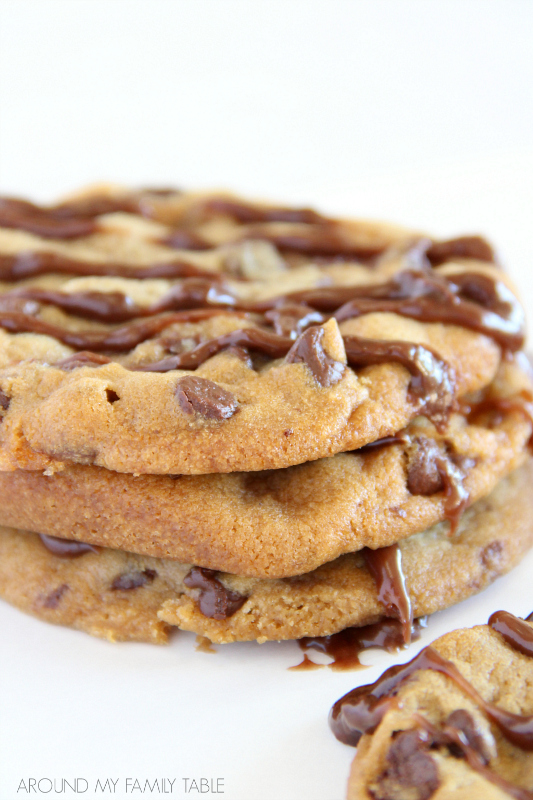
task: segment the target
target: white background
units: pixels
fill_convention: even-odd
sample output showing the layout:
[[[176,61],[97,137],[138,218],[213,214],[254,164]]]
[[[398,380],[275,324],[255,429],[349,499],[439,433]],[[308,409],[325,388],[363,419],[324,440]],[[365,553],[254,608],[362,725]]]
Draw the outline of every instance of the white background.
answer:
[[[480,231],[493,239],[522,291],[525,304],[533,312],[532,227],[533,195],[533,4],[525,0],[306,0],[0,0],[0,189],[46,202],[87,182],[105,179],[132,184],[230,187],[250,195],[314,205],[326,211],[385,218],[428,230],[439,236]],[[0,800],[30,796],[16,788],[29,777],[85,778],[93,788],[97,778],[120,778],[115,798],[166,795],[124,791],[126,777],[175,779],[173,797],[200,797],[196,791],[185,795],[183,778],[223,778],[226,800],[341,800],[352,752],[331,736],[325,722],[330,704],[357,682],[373,680],[395,657],[370,652],[365,659],[376,666],[362,673],[287,672],[300,656],[294,643],[219,647],[216,656],[195,652],[194,637],[180,633],[169,648],[106,644],[79,633],[44,625],[4,605],[0,606]],[[533,610],[532,557],[482,595],[431,619],[426,641],[453,627],[481,622],[498,606],[523,614]],[[82,794],[51,792],[49,797],[99,797],[92,789]]]

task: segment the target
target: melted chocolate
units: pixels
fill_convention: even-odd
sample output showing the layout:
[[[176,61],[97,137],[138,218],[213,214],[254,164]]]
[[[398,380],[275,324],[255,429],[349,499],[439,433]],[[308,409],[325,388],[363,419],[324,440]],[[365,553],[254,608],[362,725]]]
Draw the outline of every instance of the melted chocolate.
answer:
[[[434,267],[446,262],[455,258],[467,258],[490,262],[494,262],[494,253],[490,245],[482,237],[476,236],[465,236],[449,240],[433,243],[426,252],[427,257]]]
[[[450,521],[451,533],[455,532],[458,526],[460,518],[469,501],[469,495],[463,484],[464,473],[459,464],[454,463],[452,457],[442,451],[435,440],[424,437],[416,437],[413,442],[416,448],[412,454],[408,468],[408,489],[412,494],[429,495],[445,490],[444,509],[446,519]],[[471,461],[467,460],[463,468],[471,467]]]
[[[379,602],[383,604],[387,616],[398,618],[401,623],[405,645],[410,643],[413,620],[411,601],[406,586],[402,566],[402,556],[400,548],[397,544],[373,550],[365,547],[362,551],[366,564],[376,583]]]
[[[374,798],[389,798],[392,794],[396,795],[399,787],[407,791],[409,797],[418,800],[429,800],[440,785],[438,771],[436,763],[429,751],[430,741],[426,731],[415,729],[398,731],[393,734],[394,738],[385,758],[386,768],[377,778],[378,794],[371,793]]]
[[[533,628],[521,619],[506,611],[501,610],[493,613],[489,619],[488,623],[491,628],[502,635],[505,640],[511,647],[529,657],[533,657]],[[526,619],[529,620],[532,615]]]
[[[170,325],[179,322],[190,322],[199,321],[223,313],[222,309],[206,309],[164,314],[144,320],[138,320],[107,331],[88,330],[84,331],[75,331],[62,328],[28,315],[20,313],[0,312],[0,326],[13,333],[32,332],[52,337],[75,349],[94,351],[129,352],[139,344],[153,337]],[[157,369],[153,371],[168,371]]]
[[[405,646],[405,634],[403,625],[397,620],[385,618],[374,624],[357,627],[350,627],[332,635],[321,637],[304,637],[298,641],[299,646],[304,652],[313,649],[326,654],[334,659],[330,669],[338,671],[350,670],[362,666],[358,655],[369,648],[379,648],[394,653]],[[410,640],[414,641],[420,638],[420,630],[426,626],[427,622],[425,617],[413,622]],[[310,668],[306,664],[311,663],[304,655],[304,662],[290,669]]]
[[[380,254],[385,249],[385,245],[368,245],[358,244],[348,238],[341,228],[337,227],[335,223],[325,225],[319,225],[303,228],[297,232],[287,233],[274,232],[264,227],[260,224],[250,226],[242,237],[242,241],[251,239],[267,241],[271,243],[283,252],[292,252],[301,254],[311,257],[319,256],[334,257],[339,256],[349,260],[366,261]]]
[[[230,418],[238,409],[238,401],[232,393],[213,382],[207,379],[190,376],[186,376],[178,381],[176,388],[176,395],[182,411],[187,414],[198,413],[205,418],[218,420]]]
[[[190,351],[166,358],[159,362],[135,368],[142,371],[166,372],[177,369],[195,369],[208,359],[230,347],[239,347],[263,353],[271,358],[279,358],[285,356],[294,343],[292,339],[254,328],[241,329],[200,344]]]
[[[57,556],[65,558],[76,558],[89,552],[98,553],[99,549],[92,545],[86,543],[58,538],[43,534],[38,534],[44,546],[52,553]]]
[[[0,198],[0,227],[20,229],[45,238],[64,239],[77,238],[90,235],[97,230],[97,226],[93,219],[83,216],[78,217],[74,216],[66,217],[56,213],[54,207],[47,208],[35,205],[29,202],[12,198]]]
[[[375,312],[389,312],[427,322],[444,322],[472,329],[491,337],[504,348],[513,351],[518,350],[524,345],[524,316],[522,307],[504,283],[478,273],[464,273],[443,278],[439,275],[407,270],[396,275],[388,283],[370,287],[355,287],[345,289],[346,294],[351,293],[354,297],[335,311],[334,317],[340,321]],[[311,305],[310,298],[304,294],[303,301]],[[336,290],[330,289],[332,296]]]
[[[213,570],[205,568],[193,567],[184,579],[185,586],[192,589],[200,589],[198,604],[199,610],[204,616],[218,620],[223,620],[231,616],[239,610],[248,598],[226,588],[216,576],[217,573]]]
[[[329,387],[337,383],[341,379],[345,369],[345,364],[336,361],[327,354],[323,348],[322,341],[324,334],[324,329],[319,327],[310,327],[300,335],[286,356],[286,363],[304,363],[308,367],[318,384],[323,387]]]
[[[298,223],[311,224],[330,223],[329,219],[308,208],[264,207],[256,204],[230,200],[222,198],[214,198],[203,202],[203,210],[208,214],[212,214],[228,216],[243,224],[273,222]]]

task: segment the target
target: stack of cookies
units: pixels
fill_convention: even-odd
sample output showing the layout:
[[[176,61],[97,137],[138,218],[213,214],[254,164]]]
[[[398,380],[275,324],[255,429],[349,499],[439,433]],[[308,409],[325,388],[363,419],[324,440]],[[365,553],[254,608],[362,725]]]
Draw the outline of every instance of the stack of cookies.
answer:
[[[437,242],[421,232],[376,223],[328,218],[312,210],[245,201],[225,193],[192,193],[169,190],[128,191],[109,186],[93,188],[52,207],[9,198],[0,201],[0,561],[0,596],[46,621],[72,626],[108,639],[165,642],[174,626],[219,642],[326,636],[394,616],[408,641],[412,620],[465,599],[517,564],[533,542],[533,468],[529,454],[533,384],[523,348],[523,314],[512,285],[485,240],[472,236]]]

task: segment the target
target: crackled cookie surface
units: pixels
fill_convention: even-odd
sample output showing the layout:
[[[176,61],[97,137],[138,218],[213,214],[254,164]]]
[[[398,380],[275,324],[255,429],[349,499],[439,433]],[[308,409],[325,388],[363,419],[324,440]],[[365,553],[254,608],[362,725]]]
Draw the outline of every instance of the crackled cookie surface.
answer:
[[[260,470],[290,466],[359,447],[400,430],[415,416],[422,413],[443,429],[456,397],[481,389],[494,378],[503,348],[516,351],[523,342],[523,315],[505,275],[495,266],[489,245],[474,236],[437,243],[420,234],[374,223],[333,220],[311,211],[248,203],[226,195],[150,191],[134,193],[108,189],[88,193],[59,206],[45,208],[14,200],[0,200],[0,405],[3,417],[0,433],[0,469],[59,469],[66,463],[94,465],[125,473],[189,474]]]
[[[391,668],[374,685],[354,690],[335,704],[331,717],[332,729],[341,740],[358,746],[348,784],[348,800],[476,800],[531,799],[533,782],[533,624],[500,610],[491,615],[488,625],[455,631],[438,639],[405,666]],[[373,708],[365,721],[361,712],[367,707]],[[373,693],[381,698],[377,703],[367,700]]]
[[[172,627],[192,631],[216,642],[276,640],[329,635],[348,627],[374,623],[387,611],[378,596],[375,553],[399,559],[406,595],[410,603],[410,617],[432,613],[469,597],[515,566],[533,543],[533,496],[530,490],[533,468],[531,461],[498,484],[496,489],[465,512],[456,532],[450,537],[447,523],[441,523],[388,549],[345,555],[304,575],[282,579],[256,579],[200,568],[193,565],[55,539],[43,539],[37,534],[5,528],[0,529],[0,595],[12,604],[47,621],[71,626],[114,641],[133,639],[158,643],[165,642]]]

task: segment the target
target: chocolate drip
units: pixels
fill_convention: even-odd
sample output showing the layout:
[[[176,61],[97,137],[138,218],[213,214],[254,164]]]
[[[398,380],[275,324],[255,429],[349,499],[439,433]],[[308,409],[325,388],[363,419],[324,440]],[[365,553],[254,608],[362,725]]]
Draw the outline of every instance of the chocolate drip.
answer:
[[[356,745],[363,734],[374,731],[393,702],[394,696],[406,680],[417,670],[428,669],[442,673],[455,682],[457,686],[465,692],[499,728],[503,736],[513,744],[527,751],[533,751],[533,715],[518,715],[504,710],[485,700],[453,664],[442,657],[432,647],[427,647],[407,664],[391,667],[373,684],[356,688],[335,703],[330,714],[330,724],[334,733],[339,740],[349,744]],[[508,642],[514,647],[513,641]]]
[[[198,604],[199,610],[205,616],[217,620],[223,620],[231,616],[239,610],[248,598],[226,588],[216,576],[217,573],[213,570],[205,568],[193,567],[184,579],[185,586],[192,589],[200,589]]]
[[[404,627],[397,619],[384,618],[377,623],[360,627],[350,627],[332,635],[321,637],[304,637],[298,641],[298,645],[304,652],[311,649],[324,653],[333,658],[333,662],[330,666],[333,670],[342,671],[352,669],[361,666],[359,654],[367,649],[374,648],[384,649],[389,652],[396,652],[406,645]],[[427,618],[423,617],[413,622],[410,640],[415,641],[420,638],[420,630],[426,626]],[[290,669],[298,669],[303,665],[298,665]]]
[[[455,377],[453,369],[430,348],[403,341],[382,341],[353,336],[345,336],[344,341],[348,363],[352,366],[364,366],[380,363],[398,362],[412,374],[409,392],[422,402],[420,413],[427,415],[440,431],[444,429],[455,392]]]
[[[57,556],[65,558],[75,558],[89,552],[98,553],[99,549],[92,545],[86,543],[58,538],[43,534],[39,534],[41,540],[44,546],[52,553]]]
[[[12,255],[0,254],[0,280],[13,282],[45,274],[61,274],[81,276],[107,276],[139,279],[164,278],[201,277],[216,281],[221,279],[220,274],[201,269],[192,264],[182,261],[166,263],[157,263],[147,266],[134,266],[111,262],[94,262],[71,259],[52,252],[38,251],[34,252],[29,251]]]
[[[529,657],[533,657],[533,628],[521,619],[506,611],[500,610],[492,614],[488,621],[489,626],[494,630],[502,635],[505,640],[511,647]],[[529,620],[532,615],[526,619]]]
[[[300,335],[288,353],[285,360],[287,364],[296,363],[304,363],[308,367],[318,384],[323,387],[329,387],[337,383],[341,379],[345,369],[345,365],[335,360],[325,352],[322,343],[325,329],[318,327],[310,327]]]
[[[399,620],[401,625],[405,644],[410,644],[413,619],[411,600],[405,582],[402,566],[402,556],[400,548],[396,543],[392,545],[374,550],[365,547],[362,551],[366,564],[376,583],[379,602],[383,604],[386,614]]]

